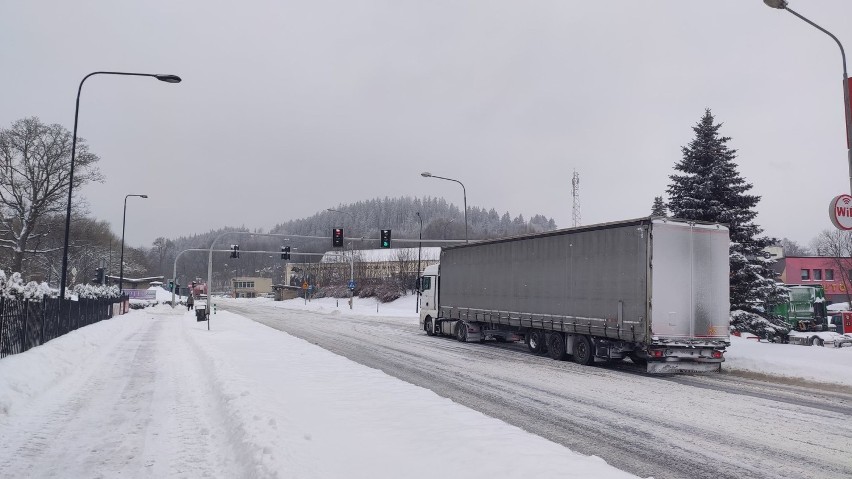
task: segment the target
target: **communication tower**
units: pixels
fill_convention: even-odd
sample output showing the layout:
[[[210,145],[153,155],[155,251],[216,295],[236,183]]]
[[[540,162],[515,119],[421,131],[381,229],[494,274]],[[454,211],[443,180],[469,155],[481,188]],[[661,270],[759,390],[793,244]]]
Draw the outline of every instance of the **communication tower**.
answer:
[[[579,173],[574,169],[572,180],[572,195],[573,199],[572,220],[572,226],[576,227],[581,225],[581,212],[580,207],[579,184]]]

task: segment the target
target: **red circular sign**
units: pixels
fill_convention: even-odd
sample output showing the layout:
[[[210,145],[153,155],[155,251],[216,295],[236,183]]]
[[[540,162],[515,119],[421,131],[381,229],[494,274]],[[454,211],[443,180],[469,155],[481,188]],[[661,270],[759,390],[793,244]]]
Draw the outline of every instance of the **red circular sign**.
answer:
[[[832,199],[829,206],[829,215],[832,222],[836,228],[847,231],[852,229],[852,196],[845,194],[841,194]]]

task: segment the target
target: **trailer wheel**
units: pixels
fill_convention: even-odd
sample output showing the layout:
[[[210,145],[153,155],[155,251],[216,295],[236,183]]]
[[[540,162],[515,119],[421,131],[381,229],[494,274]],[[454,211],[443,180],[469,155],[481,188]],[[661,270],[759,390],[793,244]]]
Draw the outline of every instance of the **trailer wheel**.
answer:
[[[526,336],[526,341],[529,349],[532,353],[537,354],[543,354],[547,352],[544,335],[543,331],[535,330],[531,330]]]
[[[552,359],[560,361],[565,360],[567,356],[565,339],[563,333],[552,333],[549,338],[548,345],[548,354]]]
[[[435,333],[432,326],[432,319],[427,317],[424,324],[424,328],[428,336],[433,336],[436,334]]]
[[[818,336],[813,336],[810,341],[811,346],[823,346],[824,344],[823,339]]]
[[[456,337],[458,341],[463,342],[467,342],[467,326],[463,321],[458,321],[456,328]]]
[[[573,357],[575,362],[579,364],[588,366],[594,364],[594,347],[588,336],[582,335],[577,335],[573,351],[574,351]]]

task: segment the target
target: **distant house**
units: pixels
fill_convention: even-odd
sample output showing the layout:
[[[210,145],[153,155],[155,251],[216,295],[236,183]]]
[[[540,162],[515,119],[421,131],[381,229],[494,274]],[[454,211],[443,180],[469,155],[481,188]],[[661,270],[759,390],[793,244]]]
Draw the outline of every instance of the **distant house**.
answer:
[[[406,248],[366,249],[341,252],[337,251],[327,251],[321,260],[322,264],[349,264],[352,257],[366,278],[388,278],[403,272],[417,273],[418,259],[419,258],[421,272],[426,266],[439,262],[441,247],[425,247],[421,248]]]
[[[252,277],[236,277],[231,279],[232,290],[235,298],[253,298],[267,295],[273,291],[272,278]]]
[[[418,275],[418,253],[421,272],[426,266],[436,263],[440,257],[440,247],[426,247],[422,248],[400,248],[329,251],[324,254],[319,263],[288,263],[287,276],[290,280],[290,284],[308,284],[322,286],[333,284],[346,284],[351,276],[356,282],[376,280],[378,281],[394,279],[412,288]]]
[[[780,279],[784,284],[807,285],[822,285],[825,291],[826,300],[832,303],[844,302],[848,300],[847,292],[852,291],[852,284],[847,280],[852,274],[852,268],[848,271],[841,271],[841,267],[846,268],[850,258],[840,258],[817,256],[787,256],[777,258],[777,262],[773,265],[773,269],[780,274]]]

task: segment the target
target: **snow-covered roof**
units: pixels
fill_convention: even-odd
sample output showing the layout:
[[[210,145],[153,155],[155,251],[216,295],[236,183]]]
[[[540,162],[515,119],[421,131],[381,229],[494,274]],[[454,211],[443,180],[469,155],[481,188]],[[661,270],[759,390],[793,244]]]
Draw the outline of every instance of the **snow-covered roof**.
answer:
[[[133,283],[137,283],[157,281],[163,282],[164,276],[158,276],[138,278],[132,278],[124,276],[122,281]],[[117,275],[106,275],[106,279],[112,279],[117,280],[121,278]]]
[[[408,259],[416,261],[418,257],[418,248],[392,248],[390,249],[372,249],[354,250],[355,257],[356,261],[363,262],[389,262],[398,261],[401,254]],[[440,257],[441,247],[423,247],[420,253],[421,261],[438,261]],[[342,262],[341,253],[338,251],[328,251],[324,255],[320,262],[327,263]],[[345,256],[347,263],[351,251],[345,251]]]

